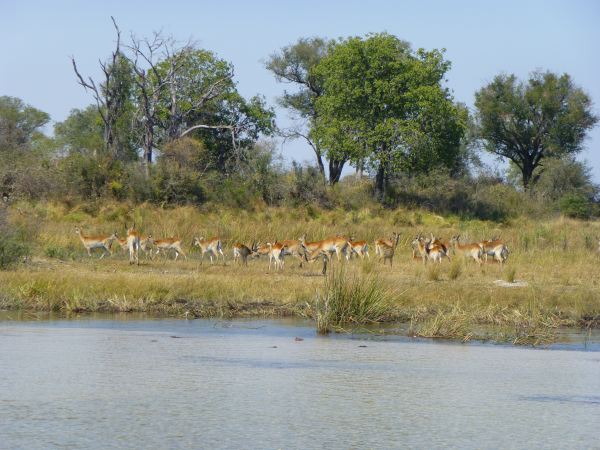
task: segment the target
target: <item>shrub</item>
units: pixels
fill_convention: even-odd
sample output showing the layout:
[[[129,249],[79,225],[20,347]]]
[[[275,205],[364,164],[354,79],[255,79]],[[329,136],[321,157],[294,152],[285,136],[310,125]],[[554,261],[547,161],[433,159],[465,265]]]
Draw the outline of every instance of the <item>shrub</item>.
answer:
[[[571,218],[584,219],[589,219],[592,215],[593,208],[591,202],[583,195],[576,193],[569,193],[562,197],[559,202],[559,208],[561,213]]]
[[[22,242],[12,235],[8,235],[0,234],[0,270],[5,270],[17,264],[21,259],[29,254],[29,248]]]

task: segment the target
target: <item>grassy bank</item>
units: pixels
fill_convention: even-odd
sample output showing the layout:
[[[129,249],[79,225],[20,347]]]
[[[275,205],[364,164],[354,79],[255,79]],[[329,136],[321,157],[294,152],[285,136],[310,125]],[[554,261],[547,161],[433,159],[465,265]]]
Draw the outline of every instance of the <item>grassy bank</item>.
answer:
[[[422,211],[386,210],[374,207],[356,211],[301,209],[259,209],[252,211],[181,208],[165,209],[144,205],[133,208],[123,204],[66,206],[57,204],[18,204],[10,206],[10,222],[30,237],[31,259],[10,271],[0,272],[0,308],[63,311],[142,311],[187,317],[284,316],[292,315],[319,318],[319,304],[336,288],[339,301],[350,295],[361,282],[364,290],[379,299],[379,288],[385,293],[385,310],[378,310],[376,321],[397,321],[410,323],[410,333],[422,336],[460,339],[489,338],[523,343],[551,341],[559,326],[600,327],[600,258],[597,254],[595,236],[600,234],[600,224],[562,219],[545,221],[519,220],[504,224],[465,220],[455,217],[442,217]],[[342,276],[334,263],[333,272],[339,277],[333,284],[320,274],[322,265],[318,262],[299,269],[296,260],[288,259],[284,272],[267,271],[267,260],[252,260],[247,268],[231,264],[231,247],[235,241],[245,242],[290,239],[305,234],[310,241],[340,233],[369,241],[390,235],[393,230],[402,233],[393,267],[381,265],[370,248],[371,260],[346,262]],[[158,237],[181,236],[189,257],[187,261],[142,258],[140,266],[130,266],[124,253],[115,249],[114,256],[101,259],[88,257],[74,232],[77,225],[87,234],[121,232],[134,220],[141,232]],[[491,263],[479,268],[476,264],[456,258],[435,268],[412,259],[410,240],[420,231],[433,232],[445,239],[459,232],[465,241],[500,236],[511,250],[506,269]],[[193,237],[219,235],[223,240],[228,260],[225,265],[200,264],[199,254],[190,248]],[[360,322],[348,309],[340,308],[346,318],[338,321],[333,318],[331,329],[349,328]],[[353,289],[339,290],[346,283],[355,283]]]

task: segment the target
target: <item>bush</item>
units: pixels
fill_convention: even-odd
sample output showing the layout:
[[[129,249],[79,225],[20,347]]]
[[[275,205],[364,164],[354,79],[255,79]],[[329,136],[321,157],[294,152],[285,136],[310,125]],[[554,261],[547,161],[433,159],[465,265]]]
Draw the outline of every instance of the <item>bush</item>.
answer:
[[[0,270],[5,270],[17,264],[21,259],[29,254],[29,248],[22,242],[12,235],[6,235],[0,234]]]
[[[592,215],[593,209],[593,205],[586,197],[581,194],[575,193],[569,193],[562,197],[559,202],[559,208],[561,213],[568,217],[580,219],[589,219]]]

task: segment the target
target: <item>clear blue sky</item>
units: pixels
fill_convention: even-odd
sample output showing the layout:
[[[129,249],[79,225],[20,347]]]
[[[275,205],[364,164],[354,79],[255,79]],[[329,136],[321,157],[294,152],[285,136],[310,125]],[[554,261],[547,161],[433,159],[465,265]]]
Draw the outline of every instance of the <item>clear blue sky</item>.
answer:
[[[63,121],[71,109],[84,107],[93,101],[76,82],[69,59],[74,54],[82,73],[99,76],[98,59],[107,57],[113,48],[114,36],[110,15],[115,17],[124,35],[134,31],[137,36],[149,36],[153,30],[161,30],[182,40],[192,37],[203,47],[211,50],[235,65],[239,90],[245,97],[261,92],[272,105],[283,88],[264,67],[264,60],[273,52],[301,37],[320,36],[332,38],[386,31],[412,43],[415,48],[447,48],[446,56],[452,63],[448,84],[457,99],[472,107],[474,92],[500,72],[513,73],[524,79],[535,68],[568,74],[593,97],[595,114],[600,114],[600,2],[592,0],[548,1],[381,1],[377,0],[361,1],[188,1],[20,1],[0,0],[0,39],[4,49],[0,66],[0,95],[18,96],[28,103],[51,114],[53,121]],[[581,159],[587,159],[593,165],[594,177],[600,183],[600,125],[590,133]],[[306,145],[296,141],[280,148],[286,159],[312,160],[312,153]],[[278,125],[287,124],[285,111],[278,110]]]

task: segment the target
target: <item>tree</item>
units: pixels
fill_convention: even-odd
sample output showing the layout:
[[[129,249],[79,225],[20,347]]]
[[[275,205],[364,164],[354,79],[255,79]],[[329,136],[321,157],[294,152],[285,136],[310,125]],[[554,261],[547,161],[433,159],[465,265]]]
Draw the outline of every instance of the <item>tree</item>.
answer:
[[[386,33],[370,35],[366,38],[353,37],[337,43],[326,57],[321,60],[314,69],[314,74],[322,80],[323,93],[314,101],[319,120],[316,125],[315,134],[334,157],[345,158],[355,165],[367,160],[376,173],[375,188],[377,196],[383,200],[389,178],[395,171],[422,172],[440,166],[453,167],[459,157],[461,140],[466,127],[466,108],[454,104],[448,90],[440,85],[450,65],[438,50],[413,52],[408,43]]]
[[[128,128],[131,121],[131,98],[133,78],[131,65],[128,59],[121,51],[121,33],[113,17],[111,17],[117,36],[115,48],[108,61],[100,61],[100,65],[104,78],[102,82],[98,83],[91,77],[85,78],[80,74],[74,57],[71,58],[73,69],[80,85],[91,92],[96,102],[97,109],[104,125],[104,141],[106,149],[113,158],[120,160],[127,160],[135,157],[135,152],[130,142]]]
[[[343,153],[326,152],[317,136],[313,132],[319,119],[315,106],[315,101],[323,92],[323,79],[313,71],[316,66],[328,53],[335,44],[335,41],[316,37],[314,38],[301,38],[295,44],[284,47],[281,51],[270,56],[265,67],[272,72],[278,81],[295,84],[299,89],[295,92],[285,91],[279,99],[279,104],[293,113],[295,126],[288,130],[282,130],[282,135],[287,139],[303,138],[309,144],[314,151],[320,173],[325,179],[325,167],[323,161],[325,152],[329,160],[329,181],[331,185],[338,182],[344,165],[347,159]]]
[[[15,152],[24,150],[35,137],[40,134],[40,129],[49,122],[50,116],[46,113],[24,103],[21,99],[7,96],[0,96],[0,151],[4,152],[7,151]]]
[[[527,190],[536,182],[542,166],[545,158],[560,158],[566,155],[573,155],[581,151],[587,131],[592,128],[598,119],[593,113],[590,97],[580,88],[575,86],[568,74],[559,75],[549,72],[533,72],[527,83],[519,82],[515,75],[499,75],[489,84],[475,93],[475,106],[477,110],[477,137],[487,151],[511,161],[521,170],[523,188]]]

